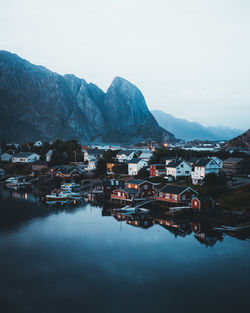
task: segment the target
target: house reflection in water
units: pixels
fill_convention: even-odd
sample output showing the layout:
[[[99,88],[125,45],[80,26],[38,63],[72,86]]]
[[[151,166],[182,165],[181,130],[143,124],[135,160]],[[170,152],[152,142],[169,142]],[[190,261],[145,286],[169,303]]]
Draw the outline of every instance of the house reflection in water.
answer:
[[[203,221],[201,222],[191,223],[191,227],[194,234],[194,236],[201,244],[205,244],[207,246],[214,246],[217,241],[223,241],[223,236],[222,232],[220,232],[216,231],[212,225]]]
[[[171,233],[176,237],[185,237],[190,235],[193,233],[195,238],[202,244],[209,246],[214,246],[217,241],[223,241],[223,233],[218,231],[214,229],[214,225],[208,221],[196,219],[194,220],[189,219],[188,221],[184,220],[175,220],[173,217],[172,219],[162,214],[162,216],[154,216],[153,212],[144,214],[138,213],[128,213],[118,212],[111,209],[111,215],[119,222],[125,221],[129,225],[146,229],[150,228],[154,225],[158,225],[169,231]]]

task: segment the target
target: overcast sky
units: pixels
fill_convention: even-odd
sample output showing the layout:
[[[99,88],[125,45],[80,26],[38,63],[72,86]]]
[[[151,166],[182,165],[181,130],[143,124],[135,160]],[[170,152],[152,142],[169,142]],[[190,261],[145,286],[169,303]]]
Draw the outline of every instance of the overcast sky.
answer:
[[[35,64],[40,64],[61,74],[72,73],[90,82],[94,82],[105,91],[115,76],[124,77],[140,88],[150,109],[159,109],[178,117],[200,122],[206,125],[224,125],[248,130],[250,123],[250,0],[69,0],[0,0],[0,49],[11,51]]]

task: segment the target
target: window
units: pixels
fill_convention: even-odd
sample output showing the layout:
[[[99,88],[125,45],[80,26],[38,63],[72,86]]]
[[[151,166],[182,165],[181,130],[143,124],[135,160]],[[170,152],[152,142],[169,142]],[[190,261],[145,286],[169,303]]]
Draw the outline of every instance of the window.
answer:
[[[118,192],[118,196],[121,196],[121,192]]]
[[[131,186],[132,185],[128,184],[128,188],[131,188]]]
[[[169,199],[169,194],[165,194],[165,198]]]
[[[182,200],[186,200],[186,196],[184,195],[182,195]]]
[[[159,194],[159,197],[163,197],[163,193],[161,191]]]
[[[144,189],[147,190],[148,189],[148,185],[144,185]]]

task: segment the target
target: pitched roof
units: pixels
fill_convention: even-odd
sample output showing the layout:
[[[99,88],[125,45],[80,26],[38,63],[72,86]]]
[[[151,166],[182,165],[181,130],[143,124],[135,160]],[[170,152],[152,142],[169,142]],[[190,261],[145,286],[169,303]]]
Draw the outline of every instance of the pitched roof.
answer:
[[[60,166],[57,170],[57,172],[61,172],[63,174],[69,174],[75,170],[79,172],[79,173],[83,173],[84,171],[81,169],[77,168],[73,166]]]
[[[127,162],[130,163],[138,163],[142,161],[143,161],[143,159],[135,158],[132,159]]]
[[[203,167],[207,165],[211,160],[212,159],[206,158],[202,158],[200,159],[195,163],[195,167]],[[216,163],[215,160],[214,162]]]
[[[103,149],[88,149],[85,151],[89,154],[96,155],[101,155],[106,151]]]
[[[52,155],[53,151],[54,150],[49,150],[46,154],[46,156],[48,156]]]
[[[116,154],[119,155],[123,155],[123,154],[127,156],[128,156],[132,153],[134,153],[134,151],[132,150],[128,150],[124,151],[121,151]]]
[[[166,167],[175,168],[180,165],[183,161],[184,160],[177,160],[179,161],[174,160],[170,162]]]
[[[132,179],[130,180],[126,183],[131,184],[138,184],[139,185],[144,183],[147,182],[152,184],[153,183],[143,180],[136,179]]]
[[[162,192],[172,194],[180,194],[184,192],[185,190],[190,189],[197,193],[199,193],[189,187],[184,186],[172,185],[167,185],[161,189],[160,190],[159,192]]]
[[[128,188],[118,188],[121,190],[126,193],[131,194],[138,194],[138,191],[136,189]]]

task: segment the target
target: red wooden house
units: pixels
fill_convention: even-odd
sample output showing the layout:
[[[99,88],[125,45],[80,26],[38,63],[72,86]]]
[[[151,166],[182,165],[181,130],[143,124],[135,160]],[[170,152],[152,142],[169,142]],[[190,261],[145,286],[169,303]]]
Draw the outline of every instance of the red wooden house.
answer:
[[[150,177],[166,176],[166,165],[164,164],[151,164],[150,167]]]
[[[154,191],[154,184],[151,182],[137,179],[133,179],[126,182],[125,187],[128,189],[134,189],[138,191],[140,196],[143,198],[145,197],[149,197],[153,195]]]
[[[214,200],[209,196],[205,197],[195,197],[192,201],[192,208],[199,211],[207,210],[215,208],[214,207]]]
[[[157,192],[157,193],[154,197],[155,200],[157,200],[176,205],[180,205],[181,206],[190,204],[193,198],[197,197],[198,193],[198,192],[193,189],[189,187],[180,186],[176,185],[167,185]]]
[[[132,201],[137,198],[138,199],[140,198],[139,193],[136,189],[118,188],[113,191],[111,195],[111,199],[122,200],[128,200]]]
[[[118,188],[113,191],[111,195],[111,199],[123,200],[127,200],[144,199],[152,196],[154,192],[154,184],[150,182],[146,181],[133,179],[125,183],[125,188]]]

